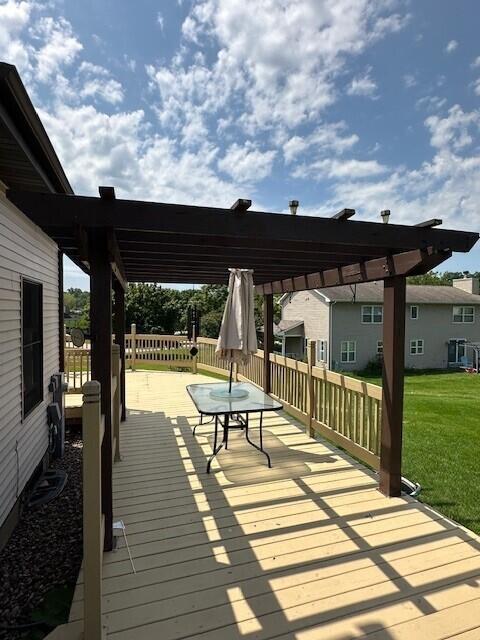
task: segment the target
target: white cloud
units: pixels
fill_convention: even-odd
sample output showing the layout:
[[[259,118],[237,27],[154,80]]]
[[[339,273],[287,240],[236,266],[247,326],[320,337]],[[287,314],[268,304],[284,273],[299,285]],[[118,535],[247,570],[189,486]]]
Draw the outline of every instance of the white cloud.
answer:
[[[321,154],[330,153],[341,154],[355,145],[359,139],[356,134],[343,134],[347,127],[344,121],[335,123],[325,123],[315,128],[309,135],[302,137],[295,135],[288,139],[283,145],[284,159],[288,163],[293,160],[308,149],[316,155]]]
[[[218,161],[218,166],[220,170],[226,172],[236,181],[240,183],[253,183],[258,182],[270,175],[276,151],[270,150],[262,152],[252,142],[248,142],[242,146],[234,142],[227,150],[223,158]]]
[[[162,13],[158,11],[157,16],[157,22],[159,26],[161,31],[163,32],[164,28],[164,18]]]
[[[458,151],[469,145],[473,142],[473,134],[480,132],[480,111],[476,111],[465,113],[458,104],[448,110],[448,116],[444,118],[434,115],[430,116],[424,121],[431,134],[431,143],[433,147],[440,149],[450,149]]]
[[[111,104],[121,103],[124,97],[122,85],[117,81],[110,77],[110,72],[104,67],[84,61],[80,65],[78,74],[79,82],[83,85],[79,91],[80,98],[100,98]]]
[[[439,111],[447,102],[446,98],[441,98],[438,96],[432,96],[428,95],[418,99],[415,104],[417,109],[424,109],[429,112]]]
[[[347,94],[355,96],[360,96],[375,97],[377,88],[377,84],[370,75],[373,68],[368,67],[363,74],[360,75],[353,78],[347,90]]]
[[[74,60],[83,47],[74,34],[70,23],[61,17],[55,20],[51,17],[41,17],[31,29],[31,34],[34,39],[40,40],[42,44],[35,54],[36,65],[35,72],[36,79],[44,82],[51,79],[62,67],[70,65]]]
[[[406,88],[411,88],[417,85],[418,83],[415,74],[408,73],[403,76],[403,81]]]
[[[374,160],[359,160],[355,159],[341,160],[325,158],[312,163],[302,165],[296,168],[293,174],[295,177],[302,178],[310,177],[316,180],[319,180],[326,177],[337,180],[350,179],[360,179],[367,178],[383,174],[387,171],[387,167]]]
[[[480,56],[479,56],[475,58],[475,60],[471,63],[472,68],[476,68],[480,67]]]
[[[285,0],[281,3],[274,0],[201,0],[194,5],[182,26],[185,46],[193,50],[204,42],[219,47],[214,64],[185,63],[186,57],[182,51],[171,65],[150,67],[149,74],[160,95],[163,122],[175,122],[181,127],[193,105],[201,106],[206,119],[214,116],[225,121],[231,116],[232,104],[240,109],[233,121],[251,136],[260,130],[283,128],[291,129],[314,120],[337,99],[336,80],[344,70],[347,58],[358,55],[379,39],[404,27],[409,17],[391,13],[392,0],[325,0],[321,3],[316,0]],[[371,94],[371,82],[369,89],[363,84],[363,91]]]
[[[446,46],[445,48],[445,52],[448,54],[452,53],[456,50],[458,46],[458,42],[455,40],[450,40]]]

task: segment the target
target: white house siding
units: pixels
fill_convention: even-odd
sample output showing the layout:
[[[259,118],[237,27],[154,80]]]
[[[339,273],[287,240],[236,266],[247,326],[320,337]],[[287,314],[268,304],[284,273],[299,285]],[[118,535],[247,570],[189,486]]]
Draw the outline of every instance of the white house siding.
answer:
[[[304,334],[306,338],[313,340],[324,340],[329,341],[329,303],[324,301],[320,296],[313,291],[300,291],[287,295],[282,304],[282,319],[287,321],[294,320],[302,320],[304,323]]]
[[[410,317],[410,305],[407,304],[406,312],[405,363],[407,368],[446,368],[448,364],[447,344],[449,339],[463,339],[480,342],[480,305],[476,306],[475,320],[474,324],[453,324],[452,312],[453,304],[419,304],[419,318],[413,321]],[[353,370],[363,369],[376,354],[377,341],[382,340],[383,324],[361,324],[361,303],[343,303],[337,302],[333,307],[332,337],[334,369]],[[341,363],[340,358],[341,342],[347,340],[356,341],[356,363]],[[410,342],[414,339],[424,339],[424,355],[410,355]]]
[[[47,390],[50,376],[59,370],[58,284],[58,250],[56,244],[7,200],[0,191],[0,526],[15,503],[17,498],[46,451],[48,444],[48,430],[46,418],[46,407],[52,397]],[[43,334],[44,400],[22,421],[21,321],[21,276],[43,283]]]

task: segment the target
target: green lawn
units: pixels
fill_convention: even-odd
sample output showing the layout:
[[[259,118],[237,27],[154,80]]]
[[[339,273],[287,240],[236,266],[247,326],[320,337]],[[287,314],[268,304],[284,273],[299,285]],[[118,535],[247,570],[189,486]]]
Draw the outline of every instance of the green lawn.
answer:
[[[406,372],[405,383],[403,464],[403,475],[422,484],[421,500],[437,509],[447,516],[480,534],[480,375],[467,374],[463,372],[442,372]],[[381,384],[380,377],[360,376],[369,382]]]

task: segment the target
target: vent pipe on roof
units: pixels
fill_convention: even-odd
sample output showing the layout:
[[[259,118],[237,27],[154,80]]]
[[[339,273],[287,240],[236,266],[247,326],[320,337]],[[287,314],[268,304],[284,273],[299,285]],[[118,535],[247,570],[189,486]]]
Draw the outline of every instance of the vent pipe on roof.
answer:
[[[290,212],[292,215],[296,215],[299,204],[299,201],[297,200],[290,200],[289,203]]]

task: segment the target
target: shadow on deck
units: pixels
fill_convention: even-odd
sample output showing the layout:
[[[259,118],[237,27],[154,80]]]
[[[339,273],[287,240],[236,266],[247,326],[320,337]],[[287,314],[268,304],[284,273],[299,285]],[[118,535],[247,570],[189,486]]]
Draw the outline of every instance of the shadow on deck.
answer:
[[[283,412],[264,417],[265,445],[272,457],[273,469],[266,468],[264,456],[247,445],[240,431],[231,433],[228,451],[221,451],[210,475],[204,473],[212,442],[212,424],[200,426],[194,438],[191,428],[199,421],[184,386],[190,383],[212,381],[204,376],[179,373],[127,372],[128,419],[121,431],[122,461],[114,466],[114,518],[124,520],[137,574],[133,573],[125,547],[105,555],[103,584],[105,620],[111,639],[164,640],[199,637],[208,640],[252,639],[345,640],[367,637],[371,640],[438,640],[446,638],[480,639],[480,545],[477,537],[410,498],[387,499],[377,491],[376,476],[335,448],[307,437],[302,426]],[[72,621],[82,618],[82,573],[70,615]],[[250,437],[256,436],[254,422]]]

